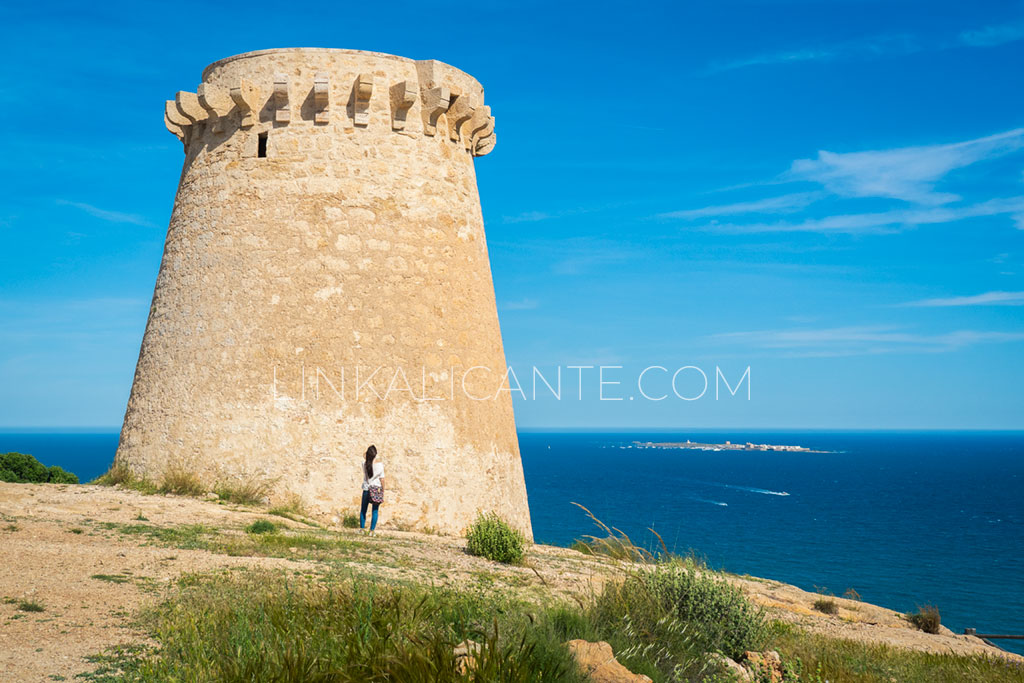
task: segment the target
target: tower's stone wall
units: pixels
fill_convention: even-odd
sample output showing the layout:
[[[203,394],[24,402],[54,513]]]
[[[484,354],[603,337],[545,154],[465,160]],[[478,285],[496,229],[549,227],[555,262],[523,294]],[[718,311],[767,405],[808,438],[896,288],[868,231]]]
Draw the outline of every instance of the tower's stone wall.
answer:
[[[495,511],[529,534],[529,514],[509,391],[499,391],[506,370],[472,159],[494,146],[493,121],[477,80],[443,63],[346,50],[290,49],[247,53],[209,65],[196,92],[181,91],[165,108],[166,127],[183,141],[186,155],[117,455],[135,474],[158,481],[170,467],[192,469],[210,488],[221,482],[272,484],[274,497],[298,495],[317,513],[330,514],[357,506],[360,495],[362,453],[373,442],[385,466],[387,490],[382,521],[458,534],[479,511]]]

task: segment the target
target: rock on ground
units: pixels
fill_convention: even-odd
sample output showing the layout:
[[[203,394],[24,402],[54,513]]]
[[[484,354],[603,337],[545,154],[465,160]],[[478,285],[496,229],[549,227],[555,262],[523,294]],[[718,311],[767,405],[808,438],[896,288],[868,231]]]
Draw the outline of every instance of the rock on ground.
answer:
[[[595,683],[651,683],[651,679],[645,675],[635,674],[630,671],[617,660],[610,645],[603,641],[595,643],[578,639],[569,641],[568,647],[583,672]]]

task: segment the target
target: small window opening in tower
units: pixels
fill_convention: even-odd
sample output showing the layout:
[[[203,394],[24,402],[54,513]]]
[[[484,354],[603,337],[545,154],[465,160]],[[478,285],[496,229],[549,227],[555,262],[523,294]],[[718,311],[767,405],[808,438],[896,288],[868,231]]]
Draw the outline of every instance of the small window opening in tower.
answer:
[[[263,158],[267,157],[267,153],[268,133],[264,132],[258,135],[258,158]]]

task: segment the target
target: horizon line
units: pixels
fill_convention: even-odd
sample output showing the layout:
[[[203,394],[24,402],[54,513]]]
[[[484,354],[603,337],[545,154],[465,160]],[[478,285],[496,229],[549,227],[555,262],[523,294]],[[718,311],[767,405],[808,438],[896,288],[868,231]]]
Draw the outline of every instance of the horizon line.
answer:
[[[535,433],[555,432],[572,433],[612,433],[667,432],[677,433],[690,432],[737,432],[741,433],[786,432],[941,432],[946,433],[969,432],[1024,432],[1024,427],[795,427],[791,426],[775,427],[728,427],[706,426],[696,427],[674,426],[633,426],[601,427],[571,426],[556,427],[550,426],[516,426],[516,432]],[[0,434],[83,433],[119,434],[122,427],[95,425],[65,425],[61,426],[45,425],[0,425]]]

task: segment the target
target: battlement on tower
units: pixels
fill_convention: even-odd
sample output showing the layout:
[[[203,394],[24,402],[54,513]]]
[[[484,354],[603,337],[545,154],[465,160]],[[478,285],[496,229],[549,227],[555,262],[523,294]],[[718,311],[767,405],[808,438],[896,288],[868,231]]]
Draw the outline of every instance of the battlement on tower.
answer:
[[[362,129],[387,129],[397,135],[436,138],[478,157],[489,153],[495,145],[494,120],[489,106],[483,103],[483,87],[468,74],[436,60],[413,60],[381,53],[328,49],[296,48],[250,52],[215,62],[203,71],[203,80],[194,91],[180,91],[164,104],[165,127],[183,142],[187,153],[194,140],[216,141],[240,133],[255,137],[275,128],[308,126],[315,130],[352,132]]]

